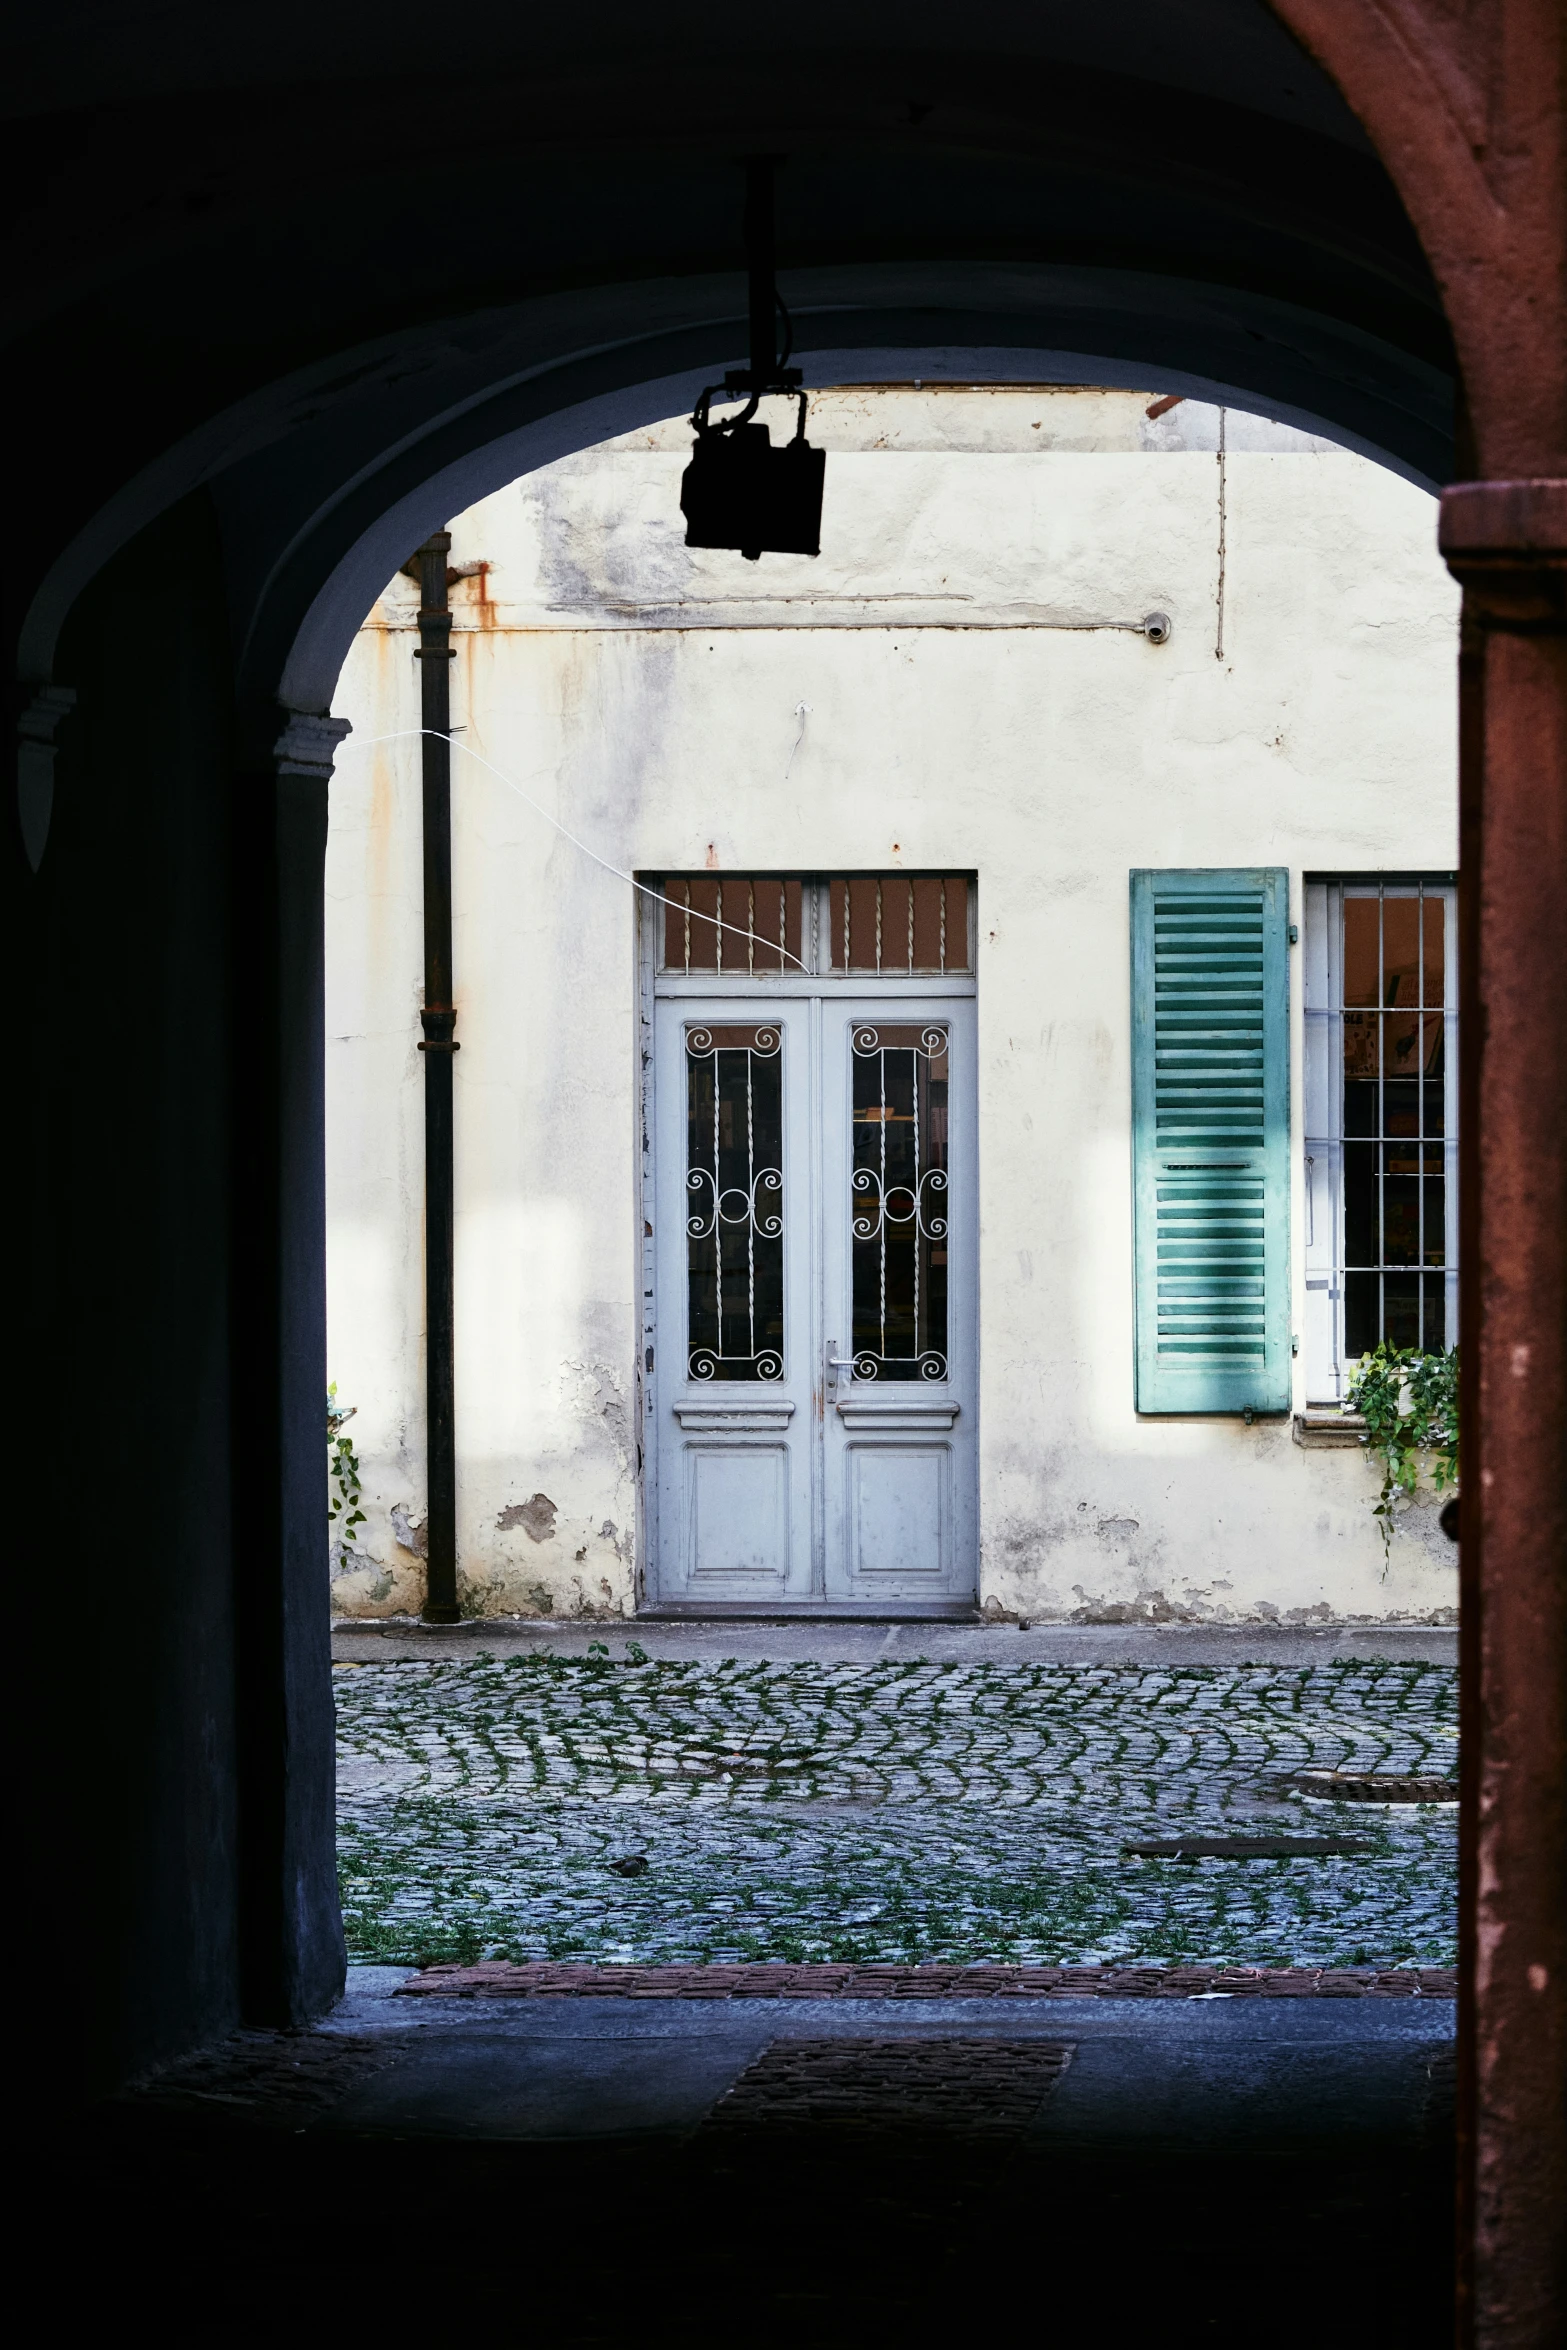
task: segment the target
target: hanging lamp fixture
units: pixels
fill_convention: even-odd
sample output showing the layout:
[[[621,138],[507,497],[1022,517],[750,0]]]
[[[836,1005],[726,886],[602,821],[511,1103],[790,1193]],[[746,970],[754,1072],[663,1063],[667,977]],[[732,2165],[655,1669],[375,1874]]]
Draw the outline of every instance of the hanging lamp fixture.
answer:
[[[727,372],[722,385],[704,387],[690,419],[696,438],[680,491],[688,546],[734,550],[755,561],[765,551],[818,555],[826,453],[805,441],[807,405],[801,370],[787,365],[793,345],[792,324],[775,286],[774,175],[778,158],[762,157],[747,160],[744,230],[749,286],[749,367]],[[754,420],[760,399],[777,394],[799,401],[794,437],[774,447],[768,426]],[[713,399],[746,399],[746,406],[734,417],[712,419]],[[777,350],[777,320],[784,322],[784,348]]]

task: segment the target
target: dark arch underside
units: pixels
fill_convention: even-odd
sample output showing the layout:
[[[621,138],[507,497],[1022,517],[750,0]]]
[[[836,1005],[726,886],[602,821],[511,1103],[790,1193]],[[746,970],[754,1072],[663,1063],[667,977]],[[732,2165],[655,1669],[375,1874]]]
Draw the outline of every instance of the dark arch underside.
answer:
[[[831,378],[834,353],[924,354],[932,372],[1033,372],[1199,390],[1315,425],[1429,483],[1452,471],[1451,347],[1431,277],[1388,177],[1340,97],[1259,0],[982,1],[957,12],[920,0],[888,20],[864,0],[807,0],[786,19],[692,30],[612,0],[581,23],[481,0],[435,45],[415,8],[304,0],[285,7],[65,9],[28,36],[14,86],[11,375],[28,405],[10,620],[23,680],[47,680],[66,611],[109,556],[192,488],[210,490],[219,518],[241,702],[271,701],[310,609],[376,522],[515,434],[522,471],[548,417],[703,373],[740,356],[739,155],[780,152],[779,263],[817,381]]]

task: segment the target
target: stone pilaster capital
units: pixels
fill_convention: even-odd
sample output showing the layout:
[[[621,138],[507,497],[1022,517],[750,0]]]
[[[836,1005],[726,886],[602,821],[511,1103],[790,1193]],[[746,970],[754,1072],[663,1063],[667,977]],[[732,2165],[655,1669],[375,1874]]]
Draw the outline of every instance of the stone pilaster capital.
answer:
[[[1466,615],[1489,627],[1534,632],[1552,632],[1567,627],[1567,478],[1540,477],[1458,483],[1442,491],[1438,547],[1466,591]]]
[[[58,723],[74,709],[77,698],[76,689],[62,686],[44,686],[36,689],[18,719],[18,734],[23,741],[53,746]]]
[[[75,688],[49,685],[36,688],[17,720],[17,807],[25,854],[34,873],[41,864],[52,816],[57,727],[76,705],[77,696]]]
[[[323,783],[330,782],[336,750],[341,741],[351,732],[351,722],[325,713],[289,712],[284,727],[273,748],[278,775],[300,775]]]

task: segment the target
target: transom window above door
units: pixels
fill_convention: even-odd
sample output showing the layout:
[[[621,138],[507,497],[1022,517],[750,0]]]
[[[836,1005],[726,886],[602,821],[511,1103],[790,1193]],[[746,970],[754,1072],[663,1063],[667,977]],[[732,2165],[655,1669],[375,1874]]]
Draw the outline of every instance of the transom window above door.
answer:
[[[661,973],[729,979],[792,974],[833,977],[967,974],[973,968],[970,913],[971,884],[964,876],[898,873],[825,876],[752,875],[705,872],[644,877],[644,885],[663,899],[663,920],[658,930]]]

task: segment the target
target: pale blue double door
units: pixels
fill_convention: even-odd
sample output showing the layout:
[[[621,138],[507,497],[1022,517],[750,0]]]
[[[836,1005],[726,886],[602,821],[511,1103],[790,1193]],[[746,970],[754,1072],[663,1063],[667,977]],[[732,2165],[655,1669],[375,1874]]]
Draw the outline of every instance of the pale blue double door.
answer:
[[[665,996],[655,1004],[654,1183],[655,1349],[650,1387],[652,1600],[662,1605],[948,1612],[972,1600],[976,1584],[977,1245],[973,996],[904,984],[881,992]]]

